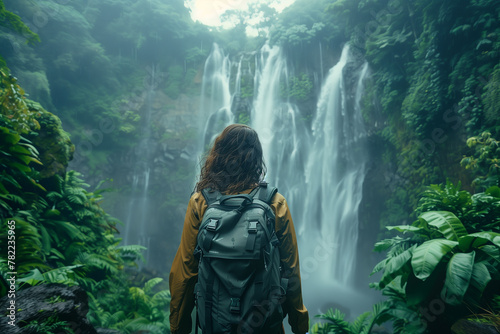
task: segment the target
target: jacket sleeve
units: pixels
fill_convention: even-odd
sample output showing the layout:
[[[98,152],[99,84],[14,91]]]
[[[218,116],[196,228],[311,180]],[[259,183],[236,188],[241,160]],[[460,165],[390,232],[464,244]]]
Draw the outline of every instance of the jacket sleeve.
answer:
[[[179,334],[190,333],[192,328],[191,314],[194,307],[194,287],[197,281],[198,269],[198,263],[193,254],[196,244],[196,240],[204,209],[206,209],[206,205],[202,195],[196,192],[190,199],[185,217],[182,235],[180,245],[173,261],[169,278],[169,285],[171,294],[170,311],[170,328],[172,333]]]
[[[276,218],[276,228],[277,236],[280,241],[279,249],[285,277],[289,279],[287,294],[283,306],[284,311],[288,316],[288,321],[292,329],[295,334],[303,334],[309,331],[309,319],[308,312],[303,303],[301,288],[300,270],[298,248],[294,225],[287,203],[284,197],[278,193],[274,198],[272,206],[275,210]]]

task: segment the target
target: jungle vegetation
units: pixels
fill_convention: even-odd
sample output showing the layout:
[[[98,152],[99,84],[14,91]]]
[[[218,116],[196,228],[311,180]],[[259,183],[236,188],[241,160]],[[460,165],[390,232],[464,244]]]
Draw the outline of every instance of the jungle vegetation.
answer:
[[[143,246],[121,246],[116,226],[120,223],[102,208],[110,183],[100,180],[108,152],[129,150],[143,136],[139,106],[154,72],[171,104],[183,97],[198,96],[203,64],[215,40],[231,52],[254,50],[264,44],[268,30],[270,43],[282,45],[297,71],[283,92],[306,106],[315,90],[312,74],[314,65],[303,61],[321,45],[329,53],[339,52],[338,45],[348,42],[359,56],[368,60],[372,73],[363,102],[363,113],[374,145],[381,153],[375,162],[390,175],[389,187],[379,189],[386,201],[379,217],[381,231],[374,248],[386,257],[372,270],[382,276],[372,287],[388,298],[351,323],[337,309],[318,316],[325,321],[313,326],[313,333],[369,333],[375,326],[390,322],[395,333],[447,333],[460,318],[500,326],[500,144],[500,9],[495,0],[298,0],[279,15],[267,6],[254,6],[250,14],[234,11],[226,13],[226,19],[238,17],[238,24],[231,30],[213,30],[192,21],[182,0],[139,0],[61,1],[0,0],[0,296],[7,294],[7,221],[16,220],[16,257],[16,269],[20,276],[17,289],[49,281],[80,286],[89,294],[89,318],[96,327],[116,329],[124,333],[164,333],[169,331],[168,314],[169,293],[166,282],[153,273],[139,273]],[[79,144],[88,139],[88,129],[100,129],[109,121],[118,131],[110,131],[89,154],[82,154]],[[260,36],[247,37],[248,16],[261,12],[274,18],[254,25]],[[165,182],[190,178],[180,165],[165,173]],[[253,82],[241,82],[244,98],[253,95]],[[185,130],[176,140],[187,144],[195,134]],[[174,208],[179,199],[172,197],[165,202],[163,210]],[[157,131],[155,139],[165,142],[173,135]],[[85,176],[68,168],[73,158],[72,166],[85,167]],[[58,330],[50,324],[37,324],[48,332]],[[248,122],[248,114],[239,114],[240,121]],[[303,122],[309,122],[311,114],[304,114]]]

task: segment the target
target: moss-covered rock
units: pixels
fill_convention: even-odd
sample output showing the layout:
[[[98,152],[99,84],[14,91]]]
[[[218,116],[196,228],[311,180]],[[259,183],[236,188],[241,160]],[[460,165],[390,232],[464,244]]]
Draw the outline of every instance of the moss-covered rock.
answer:
[[[43,165],[39,167],[40,177],[47,178],[57,174],[63,176],[70,160],[72,160],[75,147],[71,141],[68,133],[63,130],[61,121],[58,117],[44,109],[39,103],[27,100],[27,104],[30,111],[35,112],[35,118],[41,126],[37,133],[30,133],[29,138],[32,142],[39,152],[39,157]]]

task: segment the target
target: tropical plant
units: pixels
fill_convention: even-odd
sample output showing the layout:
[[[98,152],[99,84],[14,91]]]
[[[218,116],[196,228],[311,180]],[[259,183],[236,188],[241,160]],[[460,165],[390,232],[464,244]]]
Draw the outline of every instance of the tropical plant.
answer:
[[[472,194],[465,190],[461,190],[461,184],[459,181],[456,186],[448,180],[445,185],[432,185],[423,193],[416,211],[417,214],[428,211],[449,211],[455,214],[467,229],[470,233],[488,230],[500,233],[500,187],[493,186],[480,193]]]
[[[110,292],[98,299],[93,296],[91,298],[89,317],[93,323],[103,327],[117,329],[124,333],[133,333],[137,331],[147,331],[151,333],[164,333],[169,331],[169,324],[167,308],[170,302],[170,292],[166,290],[155,291],[155,287],[164,280],[161,278],[153,278],[144,283],[144,287],[127,287],[126,285],[114,284],[110,286]]]
[[[366,334],[370,333],[374,325],[384,323],[387,317],[388,307],[383,303],[373,305],[373,312],[366,312],[362,314],[356,319],[350,323],[344,319],[346,315],[336,309],[330,309],[324,314],[315,315],[318,319],[326,320],[326,322],[322,322],[316,323],[312,326],[311,331],[312,334]]]
[[[423,331],[427,326],[435,330],[447,331],[455,321],[481,308],[487,308],[498,288],[500,279],[500,233],[485,231],[469,234],[463,224],[453,213],[445,211],[431,211],[422,213],[412,225],[388,226],[387,229],[404,233],[413,233],[411,237],[404,238],[398,237],[378,242],[375,247],[376,251],[388,250],[387,258],[380,262],[374,269],[372,273],[383,271],[380,281],[372,286],[383,291],[385,295],[393,296],[390,302],[403,301],[403,312],[391,314],[392,320],[400,326],[400,332],[409,331],[407,326],[417,326]],[[414,321],[410,323],[405,322],[408,317],[404,314],[413,314]]]

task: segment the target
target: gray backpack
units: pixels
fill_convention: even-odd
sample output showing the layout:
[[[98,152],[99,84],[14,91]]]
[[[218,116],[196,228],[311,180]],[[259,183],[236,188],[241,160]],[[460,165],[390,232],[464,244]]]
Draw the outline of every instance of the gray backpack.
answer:
[[[201,327],[203,334],[234,333],[279,333],[284,314],[281,307],[286,291],[287,280],[281,278],[280,267],[279,242],[275,232],[275,214],[269,205],[277,190],[273,187],[268,187],[266,183],[262,183],[249,194],[223,195],[219,192],[206,190],[201,191],[208,205],[199,229],[195,253],[199,258],[198,282],[195,287],[195,293],[197,313],[197,326]]]

